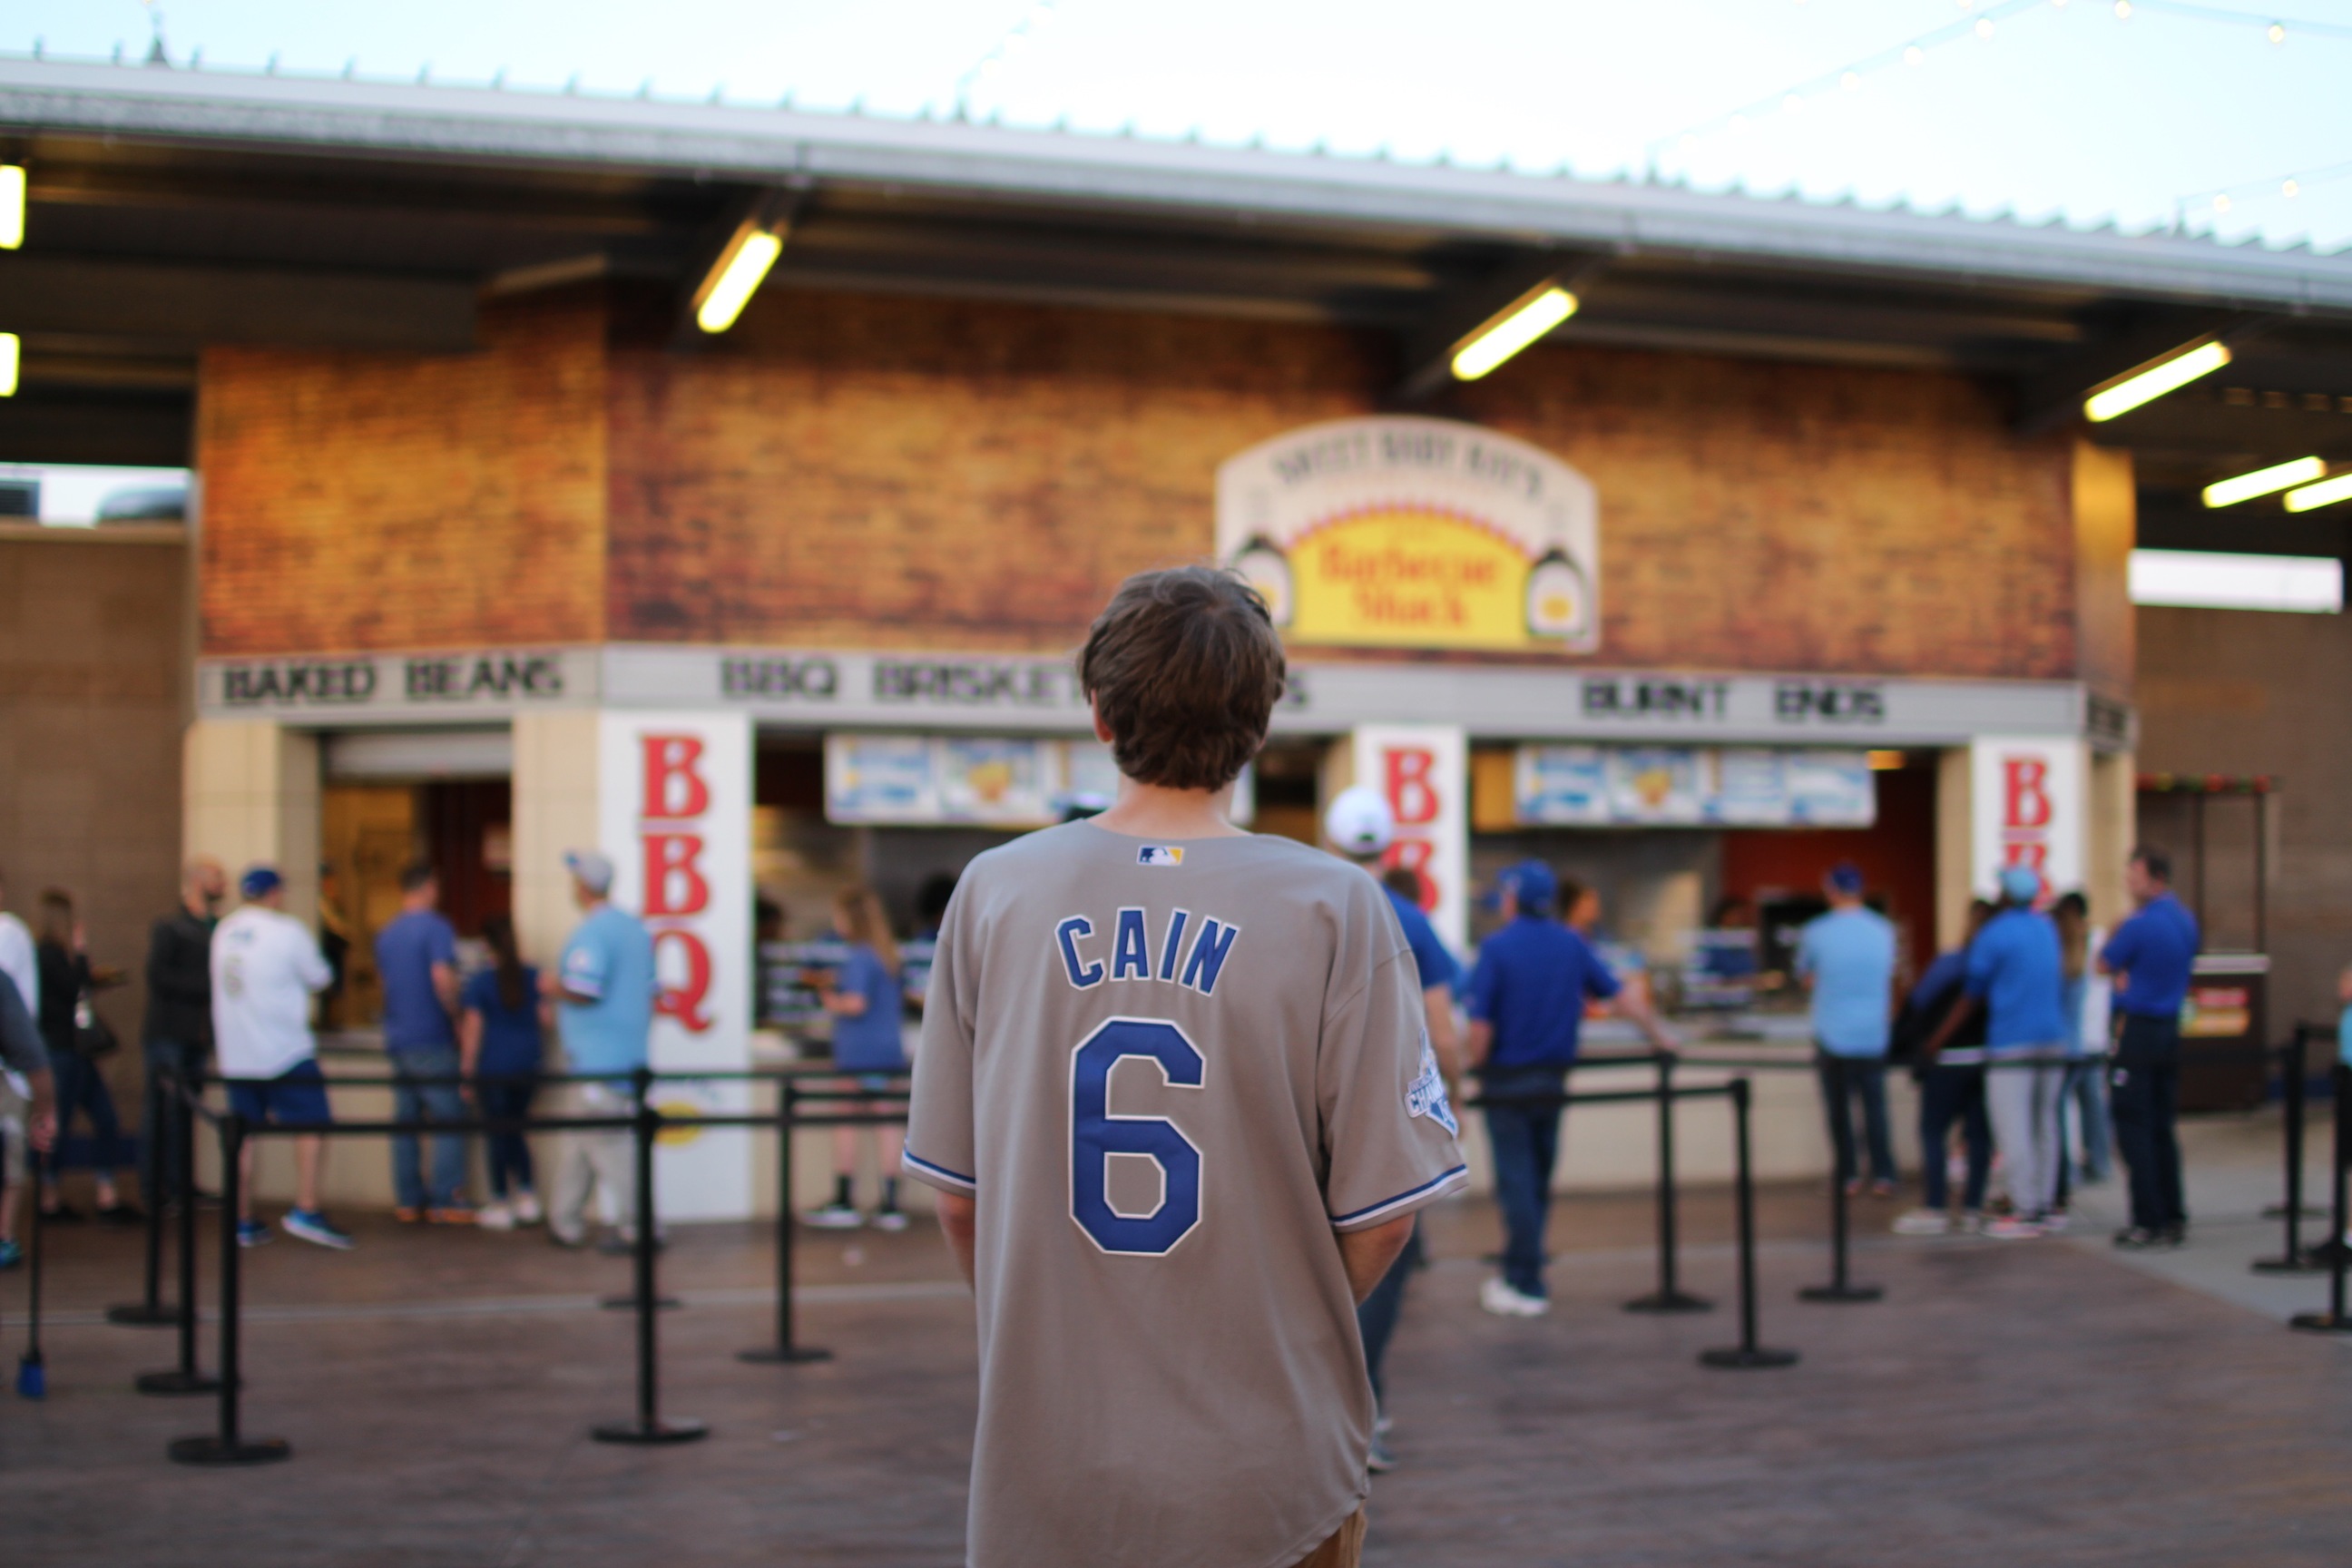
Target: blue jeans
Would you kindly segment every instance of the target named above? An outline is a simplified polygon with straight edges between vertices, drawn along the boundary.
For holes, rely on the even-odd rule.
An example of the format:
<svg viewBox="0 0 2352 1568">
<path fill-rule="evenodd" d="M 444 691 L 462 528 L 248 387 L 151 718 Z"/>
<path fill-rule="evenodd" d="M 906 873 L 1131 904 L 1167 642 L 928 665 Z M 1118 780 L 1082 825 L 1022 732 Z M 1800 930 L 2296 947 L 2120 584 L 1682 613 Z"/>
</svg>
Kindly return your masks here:
<svg viewBox="0 0 2352 1568">
<path fill-rule="evenodd" d="M 1550 1183 L 1558 1151 L 1563 1105 L 1558 1103 L 1488 1104 L 1484 1111 L 1493 1163 L 1496 1192 L 1507 1231 L 1503 1267 L 1505 1282 L 1521 1293 L 1540 1299 L 1549 1296 L 1543 1272 Z M 1489 1101 L 1559 1095 L 1563 1089 L 1566 1071 L 1559 1068 L 1515 1068 L 1482 1074 L 1482 1097 Z"/>
<path fill-rule="evenodd" d="M 456 1080 L 460 1060 L 455 1046 L 403 1048 L 389 1053 L 395 1086 L 395 1120 L 458 1122 L 467 1118 L 467 1108 Z M 458 1207 L 467 1184 L 467 1153 L 464 1135 L 457 1132 L 433 1136 L 433 1181 L 429 1195 L 422 1174 L 418 1137 L 405 1132 L 392 1138 L 392 1155 L 396 1205 L 406 1209 Z M 446 1079 L 447 1083 L 421 1083 L 415 1079 Z"/>
<path fill-rule="evenodd" d="M 1991 1159 L 1991 1137 L 1984 1094 L 1985 1069 L 1980 1066 L 1932 1066 L 1921 1079 L 1919 1118 L 1923 1161 L 1922 1180 L 1924 1206 L 1940 1213 L 1949 1206 L 1947 1168 L 1952 1123 L 1961 1121 L 1967 1157 L 1967 1180 L 1963 1198 L 1963 1209 L 1972 1213 L 1982 1209 Z"/>
<path fill-rule="evenodd" d="M 1382 1370 L 1386 1349 L 1398 1321 L 1410 1275 L 1421 1265 L 1423 1256 L 1416 1222 L 1405 1246 L 1387 1273 L 1356 1310 L 1368 1373 L 1377 1401 L 1385 1405 Z"/>
<path fill-rule="evenodd" d="M 1883 1058 L 1841 1058 L 1823 1051 L 1818 1064 L 1835 1159 L 1835 1179 L 1843 1184 L 1856 1175 L 1856 1154 L 1852 1120 L 1852 1100 L 1858 1098 L 1863 1105 L 1865 1136 L 1873 1179 L 1892 1184 L 1897 1173 L 1890 1142 L 1885 1089 L 1885 1063 Z M 1839 1094 L 1841 1079 L 1844 1092 Z"/>
<path fill-rule="evenodd" d="M 2074 1099 L 2083 1151 L 2082 1173 L 2084 1180 L 2092 1183 L 2105 1182 L 2112 1173 L 2112 1133 L 2106 1083 L 2108 1074 L 2105 1062 L 2093 1058 L 2070 1067 L 2070 1091 Z"/>
<path fill-rule="evenodd" d="M 513 1193 L 527 1193 L 534 1191 L 533 1161 L 527 1136 L 522 1131 L 491 1131 L 485 1134 L 489 1190 L 494 1200 L 505 1201 Z M 477 1089 L 480 1108 L 485 1120 L 519 1119 L 527 1116 L 539 1085 L 530 1078 L 482 1081 Z"/>
<path fill-rule="evenodd" d="M 121 1163 L 121 1131 L 116 1109 L 97 1061 L 78 1052 L 50 1051 L 49 1057 L 54 1083 L 55 1112 L 59 1149 L 47 1157 L 47 1183 L 55 1186 L 64 1142 L 78 1110 L 88 1119 L 92 1133 L 89 1168 L 100 1173 L 109 1173 Z"/>
</svg>

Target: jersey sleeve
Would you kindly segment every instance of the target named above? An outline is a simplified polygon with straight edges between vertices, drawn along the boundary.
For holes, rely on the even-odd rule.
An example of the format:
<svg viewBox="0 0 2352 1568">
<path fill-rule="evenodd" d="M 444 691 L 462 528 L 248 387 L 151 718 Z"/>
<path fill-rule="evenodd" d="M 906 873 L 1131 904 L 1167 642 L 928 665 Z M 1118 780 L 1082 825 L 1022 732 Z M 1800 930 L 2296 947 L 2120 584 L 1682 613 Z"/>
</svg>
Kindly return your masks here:
<svg viewBox="0 0 2352 1568">
<path fill-rule="evenodd" d="M 596 932 L 584 928 L 574 934 L 561 958 L 561 986 L 565 992 L 593 1001 L 603 999 L 610 970 L 609 955 Z"/>
<path fill-rule="evenodd" d="M 961 886 L 942 921 L 924 1004 L 920 1044 L 916 1058 L 902 1166 L 907 1174 L 941 1191 L 969 1195 L 977 1192 L 976 1141 L 974 1131 L 973 1024 L 977 997 L 977 965 L 967 947 L 971 924 L 962 918 L 966 889 Z"/>
<path fill-rule="evenodd" d="M 1427 1035 L 1425 1008 L 1410 951 L 1390 941 L 1385 955 L 1374 958 L 1370 951 L 1352 967 L 1366 980 L 1335 1005 L 1326 1016 L 1318 1063 L 1318 1089 L 1326 1152 L 1325 1205 L 1332 1226 L 1343 1231 L 1373 1226 L 1420 1207 L 1465 1183 L 1468 1173 L 1455 1141 L 1457 1124 Z M 1387 921 L 1371 928 L 1384 933 Z"/>
</svg>

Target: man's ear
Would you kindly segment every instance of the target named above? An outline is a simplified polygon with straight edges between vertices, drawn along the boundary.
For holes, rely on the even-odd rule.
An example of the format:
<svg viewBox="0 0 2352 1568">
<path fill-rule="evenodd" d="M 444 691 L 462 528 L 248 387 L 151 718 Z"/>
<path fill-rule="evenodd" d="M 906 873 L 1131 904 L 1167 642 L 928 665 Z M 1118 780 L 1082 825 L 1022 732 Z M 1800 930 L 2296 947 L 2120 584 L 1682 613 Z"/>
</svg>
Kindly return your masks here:
<svg viewBox="0 0 2352 1568">
<path fill-rule="evenodd" d="M 1113 742 L 1114 737 L 1113 733 L 1101 716 L 1095 698 L 1090 693 L 1088 699 L 1090 718 L 1094 733 L 1098 742 L 1108 745 Z"/>
</svg>

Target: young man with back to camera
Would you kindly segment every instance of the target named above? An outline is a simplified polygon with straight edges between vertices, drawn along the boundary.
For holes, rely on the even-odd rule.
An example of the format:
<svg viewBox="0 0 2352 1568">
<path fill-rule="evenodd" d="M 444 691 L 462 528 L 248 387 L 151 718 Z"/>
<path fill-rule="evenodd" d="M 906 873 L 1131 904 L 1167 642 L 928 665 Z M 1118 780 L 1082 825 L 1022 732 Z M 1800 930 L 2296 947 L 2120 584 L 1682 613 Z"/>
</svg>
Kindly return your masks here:
<svg viewBox="0 0 2352 1568">
<path fill-rule="evenodd" d="M 960 883 L 941 931 L 917 1066 L 905 1168 L 941 1192 L 941 1226 L 977 1297 L 982 1375 L 967 1552 L 971 1568 L 1344 1568 L 1360 1561 L 1374 1409 L 1353 1310 L 1404 1247 L 1414 1210 L 1465 1181 L 1413 962 L 1388 899 L 1364 871 L 1297 842 L 1240 831 L 1226 819 L 1233 781 L 1263 743 L 1286 671 L 1264 602 L 1233 574 L 1191 566 L 1130 577 L 1092 626 L 1077 670 L 1100 738 L 1111 745 L 1122 776 L 1118 802 L 1102 816 L 1036 833 L 975 858 Z"/>
</svg>

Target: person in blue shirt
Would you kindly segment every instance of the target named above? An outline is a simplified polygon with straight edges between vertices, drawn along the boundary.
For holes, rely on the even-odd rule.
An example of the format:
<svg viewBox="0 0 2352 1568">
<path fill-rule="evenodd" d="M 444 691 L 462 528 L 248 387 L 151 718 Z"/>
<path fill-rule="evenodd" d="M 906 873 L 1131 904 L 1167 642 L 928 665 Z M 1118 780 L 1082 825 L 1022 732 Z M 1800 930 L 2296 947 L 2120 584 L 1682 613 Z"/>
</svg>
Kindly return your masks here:
<svg viewBox="0 0 2352 1568">
<path fill-rule="evenodd" d="M 902 1032 L 904 1007 L 900 952 L 877 896 L 868 888 L 850 888 L 836 894 L 834 903 L 835 927 L 849 951 L 837 974 L 819 977 L 818 997 L 831 1017 L 834 1063 L 868 1091 L 883 1091 L 908 1068 Z M 837 1126 L 834 1131 L 835 1191 L 830 1203 L 805 1215 L 806 1223 L 824 1228 L 853 1228 L 866 1222 L 852 1200 L 861 1134 L 877 1144 L 882 1197 L 870 1222 L 885 1231 L 902 1231 L 908 1224 L 897 1201 L 903 1128 L 886 1124 L 868 1127 Z M 844 1113 L 881 1113 L 897 1108 L 889 1101 L 842 1101 Z"/>
<path fill-rule="evenodd" d="M 2116 1141 L 2130 1177 L 2131 1225 L 2115 1237 L 2117 1246 L 2131 1249 L 2179 1246 L 2187 1225 L 2177 1127 L 2180 1018 L 2201 937 L 2197 920 L 2170 892 L 2170 859 L 2159 849 L 2144 846 L 2135 850 L 2126 865 L 2125 885 L 2138 908 L 2117 927 L 2098 955 L 2097 969 L 2117 977 L 2114 1003 L 2116 1034 L 2110 1068 L 2111 1106 Z"/>
<path fill-rule="evenodd" d="M 401 872 L 402 913 L 377 933 L 374 948 L 383 1004 L 383 1036 L 395 1083 L 395 1119 L 404 1121 L 462 1122 L 468 1116 L 459 1085 L 461 1062 L 455 1025 L 458 991 L 455 931 L 437 910 L 438 882 L 431 865 L 417 861 Z M 397 1218 L 404 1223 L 471 1224 L 476 1216 L 466 1199 L 467 1148 L 464 1134 L 445 1133 L 433 1136 L 430 1186 L 422 1172 L 418 1136 L 404 1132 L 390 1139 Z"/>
<path fill-rule="evenodd" d="M 1835 1158 L 1835 1177 L 1850 1194 L 1860 1191 L 1850 1103 L 1858 1097 L 1862 1103 L 1874 1189 L 1881 1198 L 1894 1195 L 1896 1172 L 1889 1137 L 1885 1092 L 1885 1068 L 1895 997 L 1896 940 L 1892 922 L 1863 903 L 1864 875 L 1849 862 L 1831 869 L 1822 884 L 1831 910 L 1807 924 L 1801 934 L 1794 968 L 1811 991 L 1812 1030 L 1821 1057 L 1820 1074 Z"/>
<path fill-rule="evenodd" d="M 2056 1183 L 2056 1100 L 2063 1080 L 2063 956 L 2055 926 L 2033 907 L 2042 890 L 2042 877 L 2033 868 L 2015 864 L 2002 868 L 1998 879 L 2002 902 L 1968 948 L 1963 1001 L 1947 1020 L 1931 1055 L 1974 1005 L 1985 1010 L 1987 1067 L 1985 1094 L 1995 1141 L 2005 1164 L 2012 1213 L 1986 1226 L 1985 1234 L 2008 1240 L 2040 1236 L 2050 1227 Z"/>
<path fill-rule="evenodd" d="M 483 921 L 483 937 L 494 955 L 494 964 L 471 975 L 461 987 L 459 1025 L 462 1068 L 478 1110 L 486 1119 L 519 1121 L 527 1115 L 539 1087 L 543 1034 L 551 1006 L 541 994 L 537 970 L 520 961 L 512 919 L 495 913 Z M 499 1231 L 541 1222 L 544 1214 L 535 1193 L 532 1152 L 525 1131 L 517 1128 L 488 1131 L 485 1141 L 491 1199 L 478 1214 L 478 1225 Z"/>
<path fill-rule="evenodd" d="M 1646 1005 L 1621 994 L 1621 985 L 1583 937 L 1552 916 L 1562 889 L 1548 865 L 1531 858 L 1504 871 L 1497 879 L 1496 901 L 1505 923 L 1481 945 L 1468 988 L 1465 1065 L 1479 1074 L 1496 1190 L 1507 1232 L 1501 1277 L 1486 1280 L 1480 1296 L 1483 1309 L 1502 1316 L 1539 1316 L 1549 1310 L 1544 1244 L 1566 1076 L 1578 1053 L 1580 1025 L 1587 999 L 1611 1001 L 1662 1051 L 1675 1046 Z M 1571 885 L 1566 907 L 1574 908 L 1584 889 Z"/>
<path fill-rule="evenodd" d="M 635 1112 L 629 1075 L 647 1064 L 656 988 L 653 941 L 644 922 L 610 903 L 614 868 L 608 858 L 595 851 L 572 851 L 564 858 L 583 918 L 564 947 L 555 972 L 541 978 L 541 989 L 556 1000 L 558 1028 L 570 1072 L 593 1078 L 572 1087 L 572 1108 L 582 1117 L 614 1117 Z M 592 1193 L 600 1187 L 619 1216 L 617 1235 L 606 1241 L 607 1251 L 626 1251 L 634 1241 L 636 1197 L 632 1133 L 626 1129 L 577 1131 L 565 1138 L 548 1216 L 550 1240 L 569 1248 L 585 1245 L 585 1209 Z"/>
<path fill-rule="evenodd" d="M 1960 946 L 1937 955 L 1911 990 L 1897 1028 L 1919 1087 L 1919 1131 L 1922 1152 L 1922 1205 L 1897 1217 L 1891 1228 L 1897 1234 L 1921 1237 L 1979 1232 L 1993 1151 L 1984 1097 L 1985 1077 L 1981 1009 L 1964 1005 L 1968 949 L 1994 912 L 1992 904 L 1979 899 L 1971 902 Z M 1961 1213 L 1956 1219 L 1948 1211 L 1948 1159 L 1954 1124 L 1960 1126 L 1966 1159 Z M 1963 1021 L 1955 1031 L 1941 1034 L 1938 1026 L 1957 1010 Z M 1940 1034 L 1940 1046 L 1931 1051 L 1926 1042 Z"/>
</svg>

